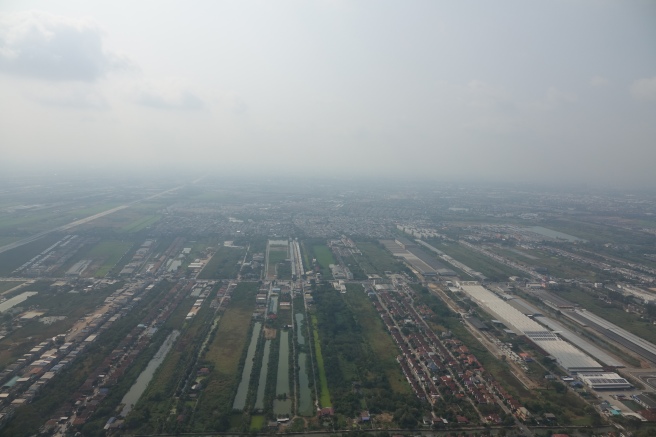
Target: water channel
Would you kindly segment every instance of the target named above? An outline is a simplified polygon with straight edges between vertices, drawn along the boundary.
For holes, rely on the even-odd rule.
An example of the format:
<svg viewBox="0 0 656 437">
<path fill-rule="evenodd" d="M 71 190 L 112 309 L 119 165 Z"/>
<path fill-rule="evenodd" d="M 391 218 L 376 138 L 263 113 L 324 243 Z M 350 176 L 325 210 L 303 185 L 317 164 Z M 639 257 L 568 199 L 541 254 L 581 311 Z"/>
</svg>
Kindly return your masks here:
<svg viewBox="0 0 656 437">
<path fill-rule="evenodd" d="M 254 357 L 256 350 L 258 340 L 262 325 L 259 321 L 254 324 L 253 331 L 247 354 L 241 379 L 239 384 L 238 389 L 233 405 L 233 409 L 242 410 L 244 409 L 248 392 L 248 388 L 254 362 Z"/>
<path fill-rule="evenodd" d="M 266 340 L 264 350 L 263 362 L 262 363 L 258 385 L 257 394 L 255 405 L 255 410 L 264 410 L 264 396 L 265 392 L 267 375 L 268 371 L 268 367 L 271 345 L 271 340 Z"/>
<path fill-rule="evenodd" d="M 295 331 L 297 335 L 297 341 L 299 345 L 304 345 L 305 343 L 302 326 L 303 326 L 304 315 L 301 313 L 297 313 L 295 314 L 296 322 L 296 329 Z"/>
<path fill-rule="evenodd" d="M 272 296 L 270 300 L 269 313 L 272 314 L 277 314 L 278 310 L 278 297 L 276 296 Z"/>
<path fill-rule="evenodd" d="M 288 399 L 275 399 L 273 405 L 273 412 L 277 415 L 291 415 L 292 402 L 290 398 L 289 367 L 289 331 L 280 331 L 280 337 L 279 360 L 278 362 L 276 388 L 276 396 L 286 395 Z"/>
<path fill-rule="evenodd" d="M 165 358 L 180 334 L 180 331 L 174 330 L 166 339 L 155 355 L 150 361 L 146 367 L 141 373 L 133 385 L 123 398 L 121 402 L 124 406 L 120 414 L 121 417 L 126 417 L 136 404 L 146 389 L 156 370 Z"/>
<path fill-rule="evenodd" d="M 308 368 L 307 363 L 307 353 L 299 353 L 298 357 L 299 371 L 299 388 L 298 411 L 298 415 L 308 416 L 312 416 L 314 412 L 313 409 L 311 392 L 309 384 Z"/>
</svg>

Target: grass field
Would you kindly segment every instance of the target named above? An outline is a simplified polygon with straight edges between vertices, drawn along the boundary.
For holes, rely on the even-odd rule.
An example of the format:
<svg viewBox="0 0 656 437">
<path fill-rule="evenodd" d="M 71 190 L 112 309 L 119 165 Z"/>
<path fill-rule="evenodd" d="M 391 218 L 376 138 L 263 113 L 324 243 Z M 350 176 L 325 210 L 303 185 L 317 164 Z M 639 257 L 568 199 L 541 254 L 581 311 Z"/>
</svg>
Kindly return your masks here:
<svg viewBox="0 0 656 437">
<path fill-rule="evenodd" d="M 321 348 L 320 343 L 316 316 L 312 315 L 312 327 L 315 349 L 315 358 L 318 370 L 320 382 L 320 404 L 322 408 L 328 407 L 332 407 L 332 405 L 328 385 Z"/>
<path fill-rule="evenodd" d="M 331 250 L 325 245 L 312 245 L 312 251 L 319 264 L 321 265 L 322 269 L 328 269 L 329 264 L 336 264 L 332 254 Z"/>
<path fill-rule="evenodd" d="M 122 231 L 131 233 L 140 231 L 153 224 L 160 220 L 160 216 L 156 215 L 150 215 L 143 218 L 136 219 L 136 220 L 126 225 L 121 228 Z"/>
<path fill-rule="evenodd" d="M 289 257 L 288 252 L 287 246 L 269 246 L 268 259 L 268 279 L 274 279 L 278 273 L 277 268 L 279 264 L 285 261 Z M 278 276 L 279 279 L 284 279 L 280 276 Z"/>
<path fill-rule="evenodd" d="M 377 358 L 378 363 L 383 368 L 391 387 L 394 392 L 406 394 L 412 392 L 411 388 L 404 377 L 396 360 L 399 351 L 391 337 L 386 331 L 383 323 L 374 307 L 360 284 L 347 284 L 347 292 L 344 297 L 353 310 L 353 312 L 362 328 L 363 337 L 370 348 Z"/>
<path fill-rule="evenodd" d="M 0 293 L 2 293 L 13 288 L 18 286 L 19 285 L 24 283 L 26 281 L 0 281 Z"/>
<path fill-rule="evenodd" d="M 283 261 L 288 258 L 287 250 L 286 249 L 282 250 L 278 249 L 270 249 L 269 254 L 269 268 L 270 268 Z"/>
<path fill-rule="evenodd" d="M 124 255 L 134 244 L 130 242 L 110 240 L 111 241 L 103 241 L 99 243 L 90 250 L 88 254 L 89 257 L 102 263 L 98 269 L 94 272 L 94 276 L 100 278 L 104 277 L 121 259 Z"/>
<path fill-rule="evenodd" d="M 11 276 L 12 272 L 23 264 L 28 261 L 41 252 L 49 247 L 60 239 L 60 236 L 56 235 L 47 235 L 42 238 L 32 242 L 2 253 L 0 253 L 0 276 Z"/>
<path fill-rule="evenodd" d="M 251 417 L 250 430 L 253 431 L 258 431 L 262 429 L 264 427 L 265 423 L 265 416 L 261 415 L 253 415 Z"/>
<path fill-rule="evenodd" d="M 22 214 L 18 216 L 7 216 L 0 218 L 0 233 L 18 230 L 25 234 L 23 237 L 29 236 L 41 231 L 50 230 L 73 220 L 65 218 L 59 213 L 52 211 L 41 211 L 37 212 L 30 212 Z"/>
<path fill-rule="evenodd" d="M 577 303 L 589 311 L 652 343 L 656 343 L 656 331 L 650 323 L 638 319 L 635 315 L 628 313 L 619 308 L 610 306 L 581 290 L 571 288 L 565 290 L 561 293 L 564 298 Z"/>
<path fill-rule="evenodd" d="M 505 281 L 510 276 L 523 276 L 522 272 L 513 269 L 493 260 L 486 256 L 475 252 L 465 247 L 458 244 L 447 244 L 436 242 L 438 243 L 432 243 L 437 249 L 441 250 L 458 261 L 488 277 L 491 280 L 496 280 Z"/>
<path fill-rule="evenodd" d="M 508 249 L 496 247 L 492 247 L 491 251 L 510 259 L 528 266 L 541 267 L 547 268 L 550 275 L 565 278 L 584 278 L 593 281 L 599 280 L 598 274 L 593 271 L 591 267 L 585 266 L 569 259 L 560 258 L 538 250 L 529 250 L 522 249 L 521 251 L 534 258 L 532 259 L 521 255 Z"/>
</svg>

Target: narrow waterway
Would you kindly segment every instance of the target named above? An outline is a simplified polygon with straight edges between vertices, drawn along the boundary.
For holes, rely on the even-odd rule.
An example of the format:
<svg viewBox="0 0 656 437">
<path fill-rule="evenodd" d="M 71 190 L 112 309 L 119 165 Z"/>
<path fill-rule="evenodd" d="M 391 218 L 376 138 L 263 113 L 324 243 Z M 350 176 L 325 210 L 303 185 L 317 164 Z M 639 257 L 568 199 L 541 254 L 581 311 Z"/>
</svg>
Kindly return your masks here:
<svg viewBox="0 0 656 437">
<path fill-rule="evenodd" d="M 314 414 L 312 401 L 311 390 L 309 384 L 309 380 L 307 362 L 307 353 L 299 353 L 298 359 L 299 367 L 299 388 L 298 411 L 298 415 L 311 416 Z"/>
<path fill-rule="evenodd" d="M 248 350 L 247 355 L 238 389 L 233 405 L 233 409 L 242 410 L 244 409 L 248 392 L 248 387 L 254 362 L 254 357 L 256 350 L 258 340 L 262 325 L 260 322 L 255 322 L 252 335 Z"/>
<path fill-rule="evenodd" d="M 286 399 L 275 399 L 273 405 L 273 412 L 277 415 L 290 415 L 291 413 L 292 402 L 290 396 L 289 369 L 289 331 L 280 331 L 280 338 L 279 357 L 277 370 L 276 393 L 276 397 L 286 396 Z"/>
<path fill-rule="evenodd" d="M 302 323 L 304 319 L 304 315 L 301 313 L 297 313 L 295 314 L 296 322 L 296 327 L 295 331 L 297 335 L 297 341 L 299 345 L 304 345 L 305 341 L 302 327 Z"/>
<path fill-rule="evenodd" d="M 267 376 L 268 372 L 268 366 L 270 354 L 271 344 L 271 340 L 266 340 L 264 349 L 264 353 L 262 365 L 258 384 L 257 395 L 255 405 L 255 410 L 264 410 L 264 397 L 265 393 Z"/>
<path fill-rule="evenodd" d="M 126 417 L 136 404 L 146 389 L 156 370 L 163 361 L 181 332 L 174 330 L 166 339 L 155 355 L 150 361 L 146 367 L 141 373 L 133 385 L 123 398 L 121 402 L 124 406 L 120 414 L 121 417 Z"/>
</svg>

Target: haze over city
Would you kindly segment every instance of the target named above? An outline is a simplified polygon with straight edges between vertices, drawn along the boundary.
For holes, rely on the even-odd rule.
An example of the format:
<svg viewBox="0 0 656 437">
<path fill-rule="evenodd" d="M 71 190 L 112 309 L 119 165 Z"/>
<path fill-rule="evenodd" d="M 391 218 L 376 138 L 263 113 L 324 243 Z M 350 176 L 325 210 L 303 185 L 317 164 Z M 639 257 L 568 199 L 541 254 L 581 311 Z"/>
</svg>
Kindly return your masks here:
<svg viewBox="0 0 656 437">
<path fill-rule="evenodd" d="M 648 188 L 656 186 L 656 135 L 656 3 L 647 1 L 465 2 L 393 1 L 159 2 L 7 1 L 0 3 L 0 92 L 2 169 L 6 172 L 22 166 L 35 168 L 194 169 L 271 174 L 284 167 L 297 174 L 419 177 L 423 178 L 578 184 L 609 187 Z"/>
<path fill-rule="evenodd" d="M 0 437 L 65 437 L 283 435 L 376 437 L 656 437 L 656 0 L 586 0 L 576 1 L 272 0 L 125 1 L 0 0 Z"/>
</svg>

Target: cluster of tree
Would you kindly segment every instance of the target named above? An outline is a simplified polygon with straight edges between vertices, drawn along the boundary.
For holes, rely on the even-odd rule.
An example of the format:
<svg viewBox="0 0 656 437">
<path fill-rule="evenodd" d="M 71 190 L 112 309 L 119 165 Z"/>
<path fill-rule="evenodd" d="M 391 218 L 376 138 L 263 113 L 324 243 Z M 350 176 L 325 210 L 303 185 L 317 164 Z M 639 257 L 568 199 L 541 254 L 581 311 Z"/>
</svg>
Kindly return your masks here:
<svg viewBox="0 0 656 437">
<path fill-rule="evenodd" d="M 410 409 L 399 416 L 407 426 L 411 421 L 410 417 L 417 421 L 421 416 L 422 405 L 414 394 L 398 394 L 393 391 L 377 357 L 366 343 L 362 335 L 362 330 L 353 313 L 341 294 L 329 286 L 319 286 L 319 292 L 315 293 L 316 311 L 326 374 L 335 411 L 349 417 L 355 417 L 366 406 L 372 414 L 384 412 L 394 412 L 406 407 Z"/>
</svg>

